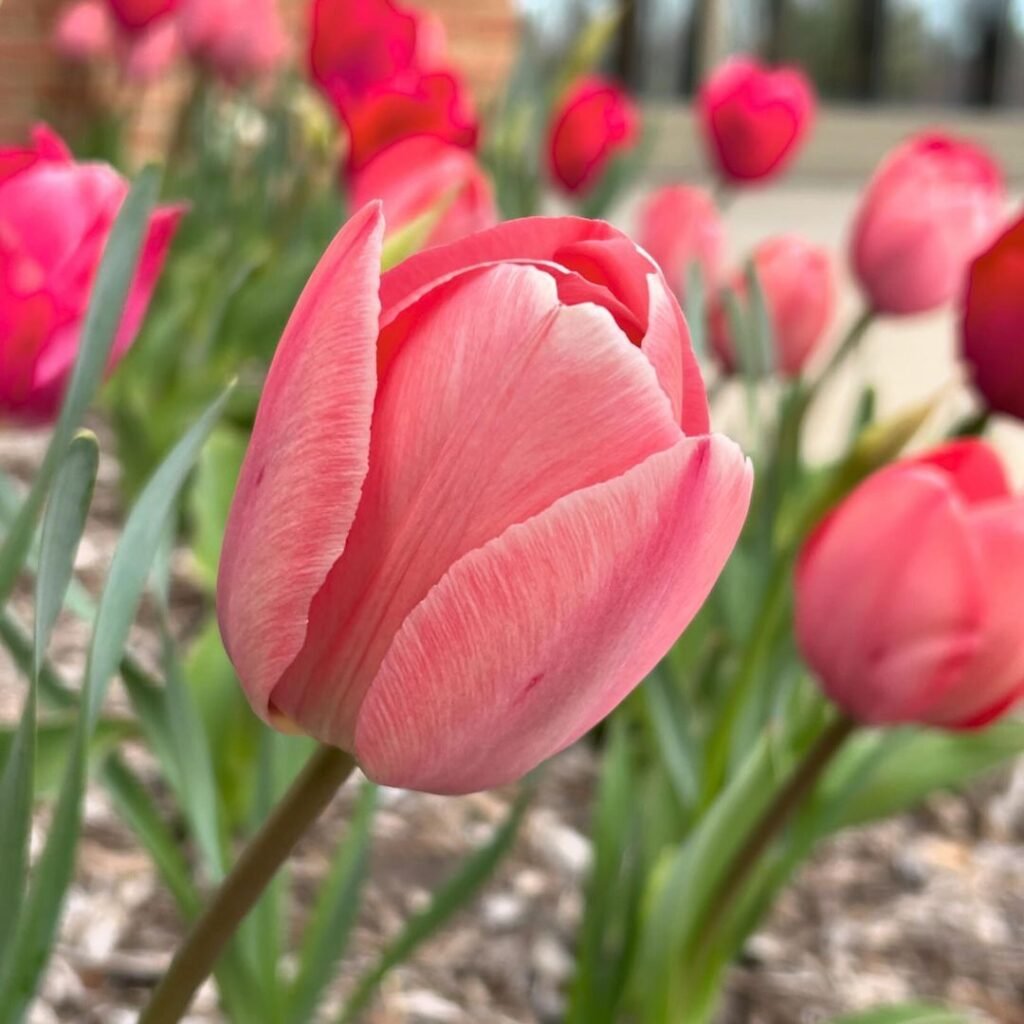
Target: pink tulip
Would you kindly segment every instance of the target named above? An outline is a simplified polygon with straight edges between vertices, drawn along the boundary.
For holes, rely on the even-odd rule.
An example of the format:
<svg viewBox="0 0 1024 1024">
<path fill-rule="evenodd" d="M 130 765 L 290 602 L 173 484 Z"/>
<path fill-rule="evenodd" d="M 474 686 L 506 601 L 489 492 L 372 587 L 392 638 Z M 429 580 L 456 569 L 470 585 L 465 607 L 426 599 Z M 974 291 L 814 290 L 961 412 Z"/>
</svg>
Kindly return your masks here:
<svg viewBox="0 0 1024 1024">
<path fill-rule="evenodd" d="M 398 231 L 432 210 L 438 210 L 440 218 L 429 234 L 426 246 L 443 244 L 492 226 L 498 221 L 491 183 L 471 152 L 431 136 L 413 136 L 391 145 L 372 158 L 352 179 L 350 195 L 352 205 L 358 209 L 374 199 L 381 199 L 389 231 Z"/>
<path fill-rule="evenodd" d="M 1001 169 L 985 151 L 970 142 L 938 133 L 917 135 L 891 152 L 876 171 L 863 196 L 853 229 L 851 256 L 853 268 L 866 297 L 877 312 L 900 315 L 924 312 L 952 302 L 961 290 L 969 262 L 992 241 L 1004 219 L 1005 191 Z"/>
<path fill-rule="evenodd" d="M 1024 694 L 1024 637 L 1019 624 L 1024 601 L 1024 499 L 1011 496 L 1003 469 L 994 451 L 981 441 L 956 442 L 922 457 L 900 462 L 873 475 L 827 518 L 804 547 L 796 572 L 796 630 L 801 651 L 829 697 L 855 719 L 877 725 L 915 722 L 953 728 L 981 727 L 1006 711 Z"/>
<path fill-rule="evenodd" d="M 126 32 L 134 33 L 142 31 L 173 14 L 181 0 L 106 0 L 111 13 Z"/>
<path fill-rule="evenodd" d="M 451 794 L 507 783 L 572 742 L 611 710 L 655 665 L 702 603 L 738 537 L 749 501 L 751 469 L 733 442 L 708 432 L 707 400 L 681 312 L 654 264 L 620 232 L 603 223 L 569 218 L 516 220 L 416 255 L 380 277 L 383 216 L 375 203 L 354 215 L 324 256 L 293 313 L 270 370 L 228 523 L 218 585 L 218 612 L 225 643 L 256 713 L 354 753 L 368 775 L 385 783 Z"/>
<path fill-rule="evenodd" d="M 116 47 L 116 27 L 105 0 L 79 0 L 65 9 L 60 15 L 55 26 L 53 40 L 57 51 L 70 60 L 84 62 L 113 57 Z"/>
<path fill-rule="evenodd" d="M 775 368 L 784 376 L 793 377 L 799 375 L 825 338 L 835 312 L 837 290 L 830 258 L 826 250 L 795 236 L 781 236 L 762 243 L 754 252 L 753 260 L 771 321 Z M 712 344 L 727 371 L 734 371 L 738 365 L 737 353 L 724 304 L 720 299 L 713 306 L 709 320 Z M 743 300 L 747 296 L 746 275 L 742 270 L 736 272 L 728 288 Z"/>
<path fill-rule="evenodd" d="M 694 262 L 699 266 L 705 289 L 712 292 L 719 283 L 725 241 L 723 225 L 714 201 L 705 190 L 681 184 L 662 187 L 652 192 L 643 203 L 639 216 L 638 239 L 641 245 L 658 263 L 677 296 L 683 297 L 687 273 Z"/>
<path fill-rule="evenodd" d="M 740 56 L 729 59 L 716 69 L 701 87 L 697 100 L 697 112 L 710 158 L 722 180 L 742 184 L 770 178 L 782 172 L 802 147 L 813 124 L 816 102 L 813 86 L 801 70 L 790 67 L 768 69 L 752 58 Z"/>
<path fill-rule="evenodd" d="M 594 189 L 607 171 L 612 160 L 635 146 L 639 140 L 640 112 L 626 92 L 613 82 L 598 76 L 587 76 L 574 83 L 561 99 L 553 113 L 549 131 L 548 150 L 549 172 L 551 178 L 570 194 L 586 194 Z"/>
<path fill-rule="evenodd" d="M 963 355 L 970 367 L 975 386 L 991 409 L 1024 420 L 1024 217 L 1021 217 L 988 249 L 975 260 L 969 271 L 961 337 Z"/>
<path fill-rule="evenodd" d="M 74 162 L 61 141 L 48 128 L 36 129 L 34 150 L 0 150 L 0 417 L 32 422 L 49 420 L 56 414 L 77 353 L 80 332 L 97 266 L 107 237 L 128 188 L 127 183 L 108 165 Z M 163 208 L 154 215 L 112 354 L 111 368 L 130 346 L 142 320 L 180 216 L 181 208 Z"/>
<path fill-rule="evenodd" d="M 287 38 L 275 0 L 181 0 L 180 25 L 185 49 L 194 60 L 228 82 L 239 82 L 269 73 L 279 66 L 286 57 L 288 48 Z"/>
</svg>

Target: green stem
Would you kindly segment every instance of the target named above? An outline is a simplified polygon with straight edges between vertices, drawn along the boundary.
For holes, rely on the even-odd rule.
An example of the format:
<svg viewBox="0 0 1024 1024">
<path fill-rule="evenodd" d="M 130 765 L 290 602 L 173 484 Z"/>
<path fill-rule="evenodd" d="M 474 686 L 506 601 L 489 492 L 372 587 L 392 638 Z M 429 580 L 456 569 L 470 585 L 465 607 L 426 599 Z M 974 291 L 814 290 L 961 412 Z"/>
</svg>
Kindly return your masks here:
<svg viewBox="0 0 1024 1024">
<path fill-rule="evenodd" d="M 139 1019 L 139 1024 L 176 1024 L 186 1012 L 197 989 L 210 974 L 225 947 L 302 836 L 328 805 L 338 789 L 356 766 L 350 754 L 323 745 L 310 759 L 302 772 L 243 853 L 176 954 L 168 970 Z"/>
<path fill-rule="evenodd" d="M 810 388 L 808 399 L 808 404 L 824 385 L 846 361 L 851 354 L 857 350 L 864 336 L 874 321 L 876 316 L 875 311 L 869 307 L 865 307 L 849 329 L 843 340 L 837 348 L 828 362 Z"/>
</svg>

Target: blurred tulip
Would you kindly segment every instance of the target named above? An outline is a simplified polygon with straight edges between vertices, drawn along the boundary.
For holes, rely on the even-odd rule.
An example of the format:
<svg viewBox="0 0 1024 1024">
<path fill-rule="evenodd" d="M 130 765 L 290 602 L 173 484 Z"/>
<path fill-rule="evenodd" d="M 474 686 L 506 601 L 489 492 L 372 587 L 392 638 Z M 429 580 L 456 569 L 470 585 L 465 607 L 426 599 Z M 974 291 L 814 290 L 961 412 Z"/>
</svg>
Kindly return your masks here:
<svg viewBox="0 0 1024 1024">
<path fill-rule="evenodd" d="M 641 245 L 658 263 L 677 296 L 683 297 L 687 273 L 694 262 L 699 266 L 706 291 L 711 292 L 718 287 L 725 241 L 723 225 L 714 201 L 705 190 L 681 184 L 659 188 L 650 193 L 642 205 L 639 216 L 638 239 Z"/>
<path fill-rule="evenodd" d="M 836 304 L 836 287 L 832 265 L 827 250 L 795 236 L 781 236 L 761 243 L 753 253 L 753 261 L 764 296 L 771 322 L 774 351 L 774 366 L 783 376 L 794 377 L 800 374 L 825 337 L 834 315 Z M 736 371 L 738 364 L 737 352 L 724 305 L 720 300 L 714 304 L 709 320 L 712 342 L 716 353 L 728 371 Z M 727 287 L 742 298 L 747 294 L 746 273 L 738 270 Z"/>
<path fill-rule="evenodd" d="M 1008 710 L 1024 693 L 1024 637 L 1019 624 L 1024 601 L 1024 500 L 1011 495 L 998 457 L 985 443 L 973 439 L 952 444 L 924 456 L 894 464 L 869 478 L 825 520 L 804 547 L 796 572 L 796 630 L 801 651 L 829 697 L 854 718 L 873 725 L 914 723 L 966 729 L 986 724 Z"/>
<path fill-rule="evenodd" d="M 79 336 L 94 277 L 107 236 L 128 189 L 127 183 L 107 164 L 75 163 L 59 139 L 43 126 L 35 132 L 34 159 L 24 161 L 25 150 L 0 150 L 0 417 L 44 422 L 56 414 L 77 353 Z M 154 214 L 113 350 L 111 366 L 128 350 L 139 328 L 182 210 L 165 207 Z"/>
<path fill-rule="evenodd" d="M 414 10 L 408 10 L 389 0 L 313 0 L 311 11 L 310 49 L 310 70 L 312 78 L 337 107 L 342 107 L 361 97 L 374 87 L 391 82 L 405 74 L 434 70 L 443 62 L 445 46 L 443 27 L 435 15 Z"/>
<path fill-rule="evenodd" d="M 697 111 L 710 157 L 720 177 L 728 182 L 741 184 L 767 179 L 781 173 L 801 148 L 812 126 L 815 114 L 816 100 L 812 84 L 802 71 L 794 67 L 768 69 L 750 57 L 734 57 L 721 64 L 703 84 L 697 97 Z"/>
<path fill-rule="evenodd" d="M 227 648 L 255 711 L 268 722 L 295 727 L 353 753 L 370 776 L 385 783 L 452 794 L 508 783 L 575 740 L 619 703 L 658 661 L 701 605 L 735 543 L 748 507 L 752 471 L 735 443 L 709 432 L 707 400 L 681 312 L 653 263 L 620 232 L 600 222 L 569 218 L 516 220 L 419 254 L 379 277 L 383 218 L 376 203 L 357 212 L 329 248 L 299 301 L 271 367 L 228 522 L 218 585 L 218 613 Z"/>
<path fill-rule="evenodd" d="M 154 23 L 174 13 L 181 0 L 106 0 L 111 12 L 125 31 L 133 33 L 140 32 Z"/>
<path fill-rule="evenodd" d="M 271 72 L 286 58 L 288 47 L 287 39 L 275 0 L 182 0 L 180 18 L 181 32 L 185 48 L 194 60 L 228 82 L 239 82 Z"/>
<path fill-rule="evenodd" d="M 345 105 L 339 112 L 348 130 L 347 170 L 351 173 L 357 173 L 378 153 L 399 140 L 414 136 L 429 136 L 452 145 L 470 148 L 475 146 L 478 134 L 478 124 L 472 102 L 461 80 L 452 72 L 440 72 L 413 78 L 408 76 L 370 90 L 359 100 Z"/>
<path fill-rule="evenodd" d="M 549 131 L 548 152 L 550 176 L 569 194 L 586 194 L 598 184 L 614 158 L 634 147 L 639 139 L 640 113 L 630 97 L 617 84 L 598 76 L 586 76 L 569 87 L 554 110 Z"/>
<path fill-rule="evenodd" d="M 976 258 L 969 271 L 961 337 L 963 355 L 971 370 L 974 384 L 990 408 L 1024 420 L 1024 216 L 1018 220 L 986 251 Z"/>
<path fill-rule="evenodd" d="M 498 220 L 491 184 L 473 154 L 466 150 L 430 136 L 414 136 L 389 146 L 372 158 L 352 180 L 350 196 L 353 207 L 360 208 L 375 199 L 381 199 L 389 233 L 398 231 L 432 210 L 437 210 L 438 221 L 430 230 L 425 243 L 429 246 L 450 242 L 468 234 L 493 226 Z"/>
<path fill-rule="evenodd" d="M 69 59 L 82 62 L 112 57 L 115 53 L 115 25 L 105 0 L 79 0 L 65 9 L 59 16 L 54 31 L 54 45 L 58 52 Z"/>
<path fill-rule="evenodd" d="M 867 299 L 876 312 L 897 315 L 918 313 L 937 308 L 958 297 L 969 262 L 993 239 L 1004 219 L 1005 191 L 1001 169 L 983 149 L 965 140 L 932 132 L 909 139 L 886 157 L 867 186 L 854 224 L 851 255 L 853 268 Z"/>
</svg>

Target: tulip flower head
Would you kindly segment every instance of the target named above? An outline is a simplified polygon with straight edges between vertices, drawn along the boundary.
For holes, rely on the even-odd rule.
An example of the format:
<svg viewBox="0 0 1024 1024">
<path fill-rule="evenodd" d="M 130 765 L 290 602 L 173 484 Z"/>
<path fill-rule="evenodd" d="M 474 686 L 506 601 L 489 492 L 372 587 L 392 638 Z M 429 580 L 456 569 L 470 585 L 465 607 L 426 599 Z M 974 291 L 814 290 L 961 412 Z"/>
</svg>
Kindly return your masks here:
<svg viewBox="0 0 1024 1024">
<path fill-rule="evenodd" d="M 226 81 L 234 83 L 265 75 L 279 66 L 287 56 L 288 44 L 276 0 L 182 0 L 180 18 L 181 34 L 186 51 L 198 63 Z"/>
<path fill-rule="evenodd" d="M 816 100 L 812 84 L 800 69 L 791 67 L 769 69 L 750 57 L 739 56 L 728 59 L 713 72 L 703 84 L 697 97 L 697 111 L 710 160 L 721 179 L 734 184 L 747 184 L 772 178 L 784 171 L 805 142 L 814 121 Z"/>
<path fill-rule="evenodd" d="M 837 291 L 832 264 L 827 250 L 795 236 L 780 236 L 761 243 L 753 253 L 753 262 L 764 297 L 771 323 L 774 352 L 774 367 L 782 376 L 797 377 L 824 340 L 834 317 Z M 727 372 L 734 372 L 739 364 L 737 349 L 723 300 L 719 297 L 712 307 L 709 322 L 714 350 Z M 742 300 L 747 294 L 746 273 L 739 269 L 726 287 Z"/>
<path fill-rule="evenodd" d="M 491 184 L 472 152 L 432 136 L 413 136 L 396 142 L 376 155 L 352 178 L 350 194 L 352 205 L 359 208 L 376 199 L 381 199 L 389 232 L 400 230 L 420 217 L 436 211 L 438 219 L 425 242 L 426 246 L 443 244 L 494 225 L 499 221 Z"/>
<path fill-rule="evenodd" d="M 993 158 L 976 144 L 933 131 L 913 137 L 886 156 L 865 190 L 855 221 L 851 245 L 851 264 L 864 294 L 876 312 L 895 315 L 923 313 L 953 301 L 962 290 L 969 262 L 993 240 L 1003 222 L 1006 196 L 1002 172 Z"/>
<path fill-rule="evenodd" d="M 872 475 L 826 518 L 809 540 L 800 556 L 795 581 L 797 638 L 802 654 L 828 696 L 853 718 L 872 725 L 915 723 L 952 728 L 981 727 L 1011 708 L 1024 693 L 1024 637 L 1019 624 L 1024 601 L 1024 499 L 1011 494 L 999 457 L 984 442 L 972 440 L 950 444 L 922 457 L 904 460 Z"/>
<path fill-rule="evenodd" d="M 0 150 L 0 418 L 43 423 L 56 414 L 77 354 L 80 332 L 103 247 L 128 188 L 127 183 L 108 165 L 75 162 L 59 138 L 46 127 L 38 127 L 31 149 Z M 114 346 L 111 366 L 128 350 L 139 328 L 182 210 L 166 207 L 154 213 Z"/>
<path fill-rule="evenodd" d="M 141 32 L 153 24 L 173 14 L 181 0 L 106 0 L 112 14 L 125 31 L 133 33 Z"/>
<path fill-rule="evenodd" d="M 353 753 L 368 774 L 381 782 L 443 793 L 467 792 L 514 780 L 573 741 L 611 710 L 654 666 L 701 605 L 739 535 L 749 501 L 752 471 L 736 445 L 709 432 L 706 395 L 681 312 L 653 262 L 618 231 L 603 223 L 569 218 L 513 221 L 419 253 L 380 276 L 383 218 L 378 203 L 356 212 L 326 253 L 296 307 L 270 369 L 230 514 L 218 581 L 218 614 L 225 643 L 253 708 L 265 721 L 296 728 Z"/>
<path fill-rule="evenodd" d="M 639 139 L 640 115 L 636 106 L 627 94 L 615 83 L 598 76 L 586 76 L 570 86 L 555 109 L 549 130 L 548 159 L 550 177 L 570 195 L 585 195 L 599 183 L 614 158 L 634 147 Z"/>
<path fill-rule="evenodd" d="M 713 291 L 719 283 L 725 240 L 721 218 L 710 194 L 702 189 L 680 184 L 662 187 L 651 192 L 641 207 L 637 236 L 640 244 L 657 262 L 676 295 L 682 300 L 687 275 L 692 264 L 696 263 L 700 269 L 705 290 Z"/>
<path fill-rule="evenodd" d="M 976 258 L 969 270 L 961 333 L 961 344 L 963 355 L 970 369 L 974 385 L 990 409 L 1024 420 L 1024 216 L 1000 236 L 991 247 Z"/>
</svg>

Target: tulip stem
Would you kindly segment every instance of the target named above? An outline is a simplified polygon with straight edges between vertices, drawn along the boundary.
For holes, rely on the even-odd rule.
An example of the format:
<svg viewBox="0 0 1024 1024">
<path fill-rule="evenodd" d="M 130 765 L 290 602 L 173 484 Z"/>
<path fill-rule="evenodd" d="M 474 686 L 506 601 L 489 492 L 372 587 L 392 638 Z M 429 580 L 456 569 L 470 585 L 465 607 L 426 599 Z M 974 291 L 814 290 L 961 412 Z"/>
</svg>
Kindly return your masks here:
<svg viewBox="0 0 1024 1024">
<path fill-rule="evenodd" d="M 211 974 L 219 957 L 243 920 L 253 907 L 299 840 L 327 806 L 341 785 L 356 767 L 351 755 L 324 745 L 311 757 L 298 777 L 247 847 L 175 955 L 171 964 L 139 1019 L 139 1024 L 176 1024 L 186 1012 L 197 989 Z"/>
<path fill-rule="evenodd" d="M 870 307 L 865 307 L 850 327 L 846 335 L 813 384 L 811 390 L 811 398 L 826 383 L 845 362 L 850 355 L 858 348 L 864 336 L 874 321 L 876 315 L 874 310 Z"/>
</svg>

